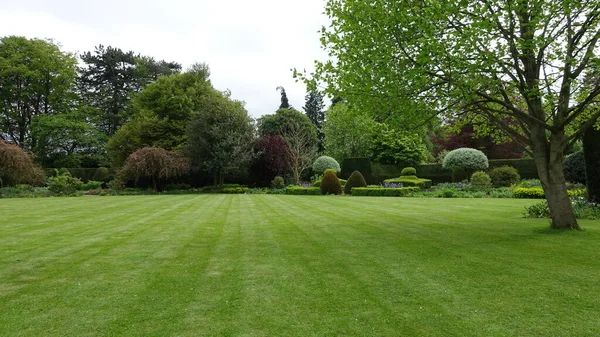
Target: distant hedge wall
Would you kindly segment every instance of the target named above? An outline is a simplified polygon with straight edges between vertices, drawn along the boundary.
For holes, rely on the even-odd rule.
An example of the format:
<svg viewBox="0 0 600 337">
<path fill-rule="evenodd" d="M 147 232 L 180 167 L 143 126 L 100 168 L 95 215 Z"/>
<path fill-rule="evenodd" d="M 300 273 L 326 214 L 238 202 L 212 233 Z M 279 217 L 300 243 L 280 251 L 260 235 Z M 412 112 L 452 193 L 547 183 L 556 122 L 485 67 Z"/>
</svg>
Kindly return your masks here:
<svg viewBox="0 0 600 337">
<path fill-rule="evenodd" d="M 347 180 L 354 171 L 359 171 L 363 176 L 368 184 L 372 176 L 372 166 L 369 158 L 347 158 L 343 160 L 341 169 L 340 178 Z"/>
</svg>

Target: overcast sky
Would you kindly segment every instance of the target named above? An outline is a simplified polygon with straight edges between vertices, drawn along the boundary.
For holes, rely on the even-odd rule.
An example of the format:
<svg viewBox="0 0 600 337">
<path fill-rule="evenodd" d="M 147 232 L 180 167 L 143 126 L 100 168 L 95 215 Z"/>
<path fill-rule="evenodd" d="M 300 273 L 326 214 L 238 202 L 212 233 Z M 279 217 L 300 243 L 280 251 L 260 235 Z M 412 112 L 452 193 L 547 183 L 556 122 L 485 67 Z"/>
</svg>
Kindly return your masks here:
<svg viewBox="0 0 600 337">
<path fill-rule="evenodd" d="M 275 91 L 277 86 L 285 86 L 291 105 L 300 110 L 304 104 L 305 88 L 304 83 L 295 83 L 290 68 L 313 70 L 314 59 L 324 60 L 326 53 L 321 50 L 318 30 L 328 22 L 323 13 L 325 0 L 166 0 L 161 1 L 143 0 L 106 0 L 95 2 L 80 0 L 0 0 L 0 36 L 17 35 L 33 38 L 51 38 L 62 45 L 64 51 L 79 53 L 92 50 L 99 44 L 108 45 L 165 60 L 180 62 L 185 68 L 196 62 L 206 62 L 210 65 L 213 85 L 220 90 L 230 89 L 234 98 L 245 101 L 249 113 L 256 117 L 274 112 L 279 106 L 279 93 Z"/>
</svg>

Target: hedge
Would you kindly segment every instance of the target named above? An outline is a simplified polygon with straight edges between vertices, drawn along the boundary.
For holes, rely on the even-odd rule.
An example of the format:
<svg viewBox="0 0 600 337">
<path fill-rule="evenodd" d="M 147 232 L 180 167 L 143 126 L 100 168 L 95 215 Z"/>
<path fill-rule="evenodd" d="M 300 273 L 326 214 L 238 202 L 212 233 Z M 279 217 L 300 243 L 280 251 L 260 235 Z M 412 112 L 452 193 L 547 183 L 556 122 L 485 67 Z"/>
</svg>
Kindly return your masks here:
<svg viewBox="0 0 600 337">
<path fill-rule="evenodd" d="M 342 163 L 342 169 L 340 175 L 341 178 L 348 179 L 352 172 L 356 171 L 360 172 L 368 183 L 372 178 L 372 165 L 369 158 L 345 158 Z"/>
<path fill-rule="evenodd" d="M 418 192 L 420 189 L 417 187 L 390 188 L 380 188 L 360 187 L 356 187 L 351 190 L 353 196 L 380 196 L 397 197 L 401 197 L 409 195 L 414 192 Z"/>
<path fill-rule="evenodd" d="M 431 187 L 432 185 L 432 180 L 419 178 L 415 176 L 400 176 L 402 177 L 392 179 L 388 179 L 384 180 L 384 183 L 400 183 L 404 186 L 409 187 L 418 187 L 422 189 L 426 189 Z"/>
<path fill-rule="evenodd" d="M 493 167 L 510 166 L 516 168 L 522 180 L 523 179 L 539 179 L 539 177 L 535 163 L 533 159 L 498 159 L 489 161 L 490 169 L 495 168 Z"/>
<path fill-rule="evenodd" d="M 520 188 L 515 188 L 513 191 L 513 197 L 516 198 L 540 199 L 541 199 L 545 198 L 545 194 L 542 188 L 534 187 L 533 188 L 529 188 L 519 187 Z"/>
<path fill-rule="evenodd" d="M 322 195 L 321 190 L 320 188 L 314 187 L 288 186 L 285 190 L 285 194 L 292 195 Z"/>
<path fill-rule="evenodd" d="M 248 192 L 248 187 L 235 187 L 231 188 L 224 188 L 222 189 L 222 193 L 227 194 L 244 194 Z"/>
<path fill-rule="evenodd" d="M 71 177 L 78 178 L 84 182 L 84 183 L 94 179 L 95 172 L 99 169 L 95 168 L 66 168 L 71 173 Z M 56 175 L 56 170 L 59 169 L 51 168 L 45 168 L 44 171 L 47 177 L 51 177 Z M 115 169 L 108 169 L 108 180 L 112 179 L 115 174 Z"/>
</svg>

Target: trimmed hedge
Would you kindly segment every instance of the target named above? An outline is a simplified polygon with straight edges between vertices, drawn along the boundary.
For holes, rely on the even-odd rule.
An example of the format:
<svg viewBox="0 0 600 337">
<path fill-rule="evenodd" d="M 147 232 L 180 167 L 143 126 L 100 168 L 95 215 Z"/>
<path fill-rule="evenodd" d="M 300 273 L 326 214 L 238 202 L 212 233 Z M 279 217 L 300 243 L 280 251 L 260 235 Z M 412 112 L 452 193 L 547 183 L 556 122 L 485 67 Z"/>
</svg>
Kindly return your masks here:
<svg viewBox="0 0 600 337">
<path fill-rule="evenodd" d="M 416 176 L 417 174 L 417 172 L 415 168 L 413 167 L 405 167 L 407 168 L 403 168 L 400 175 L 403 176 Z"/>
<path fill-rule="evenodd" d="M 359 187 L 354 187 L 351 191 L 352 196 L 380 196 L 397 197 L 401 197 L 409 195 L 420 190 L 418 187 L 389 188 L 381 188 Z"/>
<path fill-rule="evenodd" d="M 290 195 L 322 195 L 321 193 L 321 189 L 317 187 L 312 187 L 292 186 L 288 186 L 285 190 L 285 194 Z"/>
<path fill-rule="evenodd" d="M 319 180 L 315 180 L 311 185 L 313 187 L 320 187 L 322 182 L 322 179 L 317 179 Z M 341 186 L 344 187 L 346 185 L 347 181 L 348 180 L 343 179 L 339 179 Z"/>
<path fill-rule="evenodd" d="M 361 173 L 367 182 L 371 181 L 372 177 L 372 165 L 369 158 L 345 158 L 342 163 L 342 170 L 340 176 L 341 178 L 348 179 L 352 172 L 357 171 L 361 172 Z"/>
<path fill-rule="evenodd" d="M 344 187 L 344 193 L 348 195 L 352 193 L 351 189 L 355 187 L 367 187 L 367 184 L 365 179 L 362 174 L 358 171 L 354 171 L 348 179 L 347 183 Z"/>
<path fill-rule="evenodd" d="M 489 171 L 489 176 L 491 179 L 494 187 L 509 187 L 518 184 L 520 181 L 520 176 L 517 169 L 513 167 L 509 166 L 501 166 L 499 167 L 495 167 Z"/>
<path fill-rule="evenodd" d="M 415 176 L 401 176 L 400 178 L 388 179 L 384 180 L 384 183 L 401 183 L 403 186 L 408 187 L 417 187 L 423 189 L 427 189 L 431 187 L 432 185 L 432 180 L 419 178 Z"/>
<path fill-rule="evenodd" d="M 244 194 L 248 192 L 248 187 L 235 187 L 231 188 L 224 188 L 222 189 L 222 193 L 227 194 Z"/>
</svg>

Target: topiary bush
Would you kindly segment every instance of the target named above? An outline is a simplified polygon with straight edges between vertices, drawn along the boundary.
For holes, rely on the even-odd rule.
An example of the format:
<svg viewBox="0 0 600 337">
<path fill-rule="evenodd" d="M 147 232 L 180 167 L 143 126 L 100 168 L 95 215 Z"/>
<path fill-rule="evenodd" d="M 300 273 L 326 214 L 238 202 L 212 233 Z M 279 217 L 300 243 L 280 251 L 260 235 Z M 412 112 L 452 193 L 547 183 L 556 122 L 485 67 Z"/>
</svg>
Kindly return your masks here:
<svg viewBox="0 0 600 337">
<path fill-rule="evenodd" d="M 64 168 L 60 168 L 57 172 L 57 175 L 60 176 L 72 176 L 71 171 L 70 173 L 69 169 L 62 167 Z"/>
<path fill-rule="evenodd" d="M 94 182 L 95 181 L 105 182 L 108 181 L 109 176 L 109 172 L 108 168 L 104 167 L 99 167 L 95 172 L 93 178 Z"/>
<path fill-rule="evenodd" d="M 384 180 L 384 184 L 400 184 L 405 187 L 418 187 L 422 189 L 429 189 L 432 185 L 432 181 L 429 179 L 422 179 L 415 176 L 401 176 L 400 178 L 388 179 Z"/>
<path fill-rule="evenodd" d="M 71 177 L 70 175 L 59 175 L 57 176 L 48 178 L 48 189 L 52 192 L 61 195 L 72 195 L 83 187 L 83 183 L 80 179 Z"/>
<path fill-rule="evenodd" d="M 472 174 L 470 181 L 472 186 L 480 188 L 487 187 L 491 186 L 491 180 L 490 176 L 486 173 L 482 171 L 478 171 Z"/>
<path fill-rule="evenodd" d="M 502 167 L 497 167 L 490 170 L 489 175 L 492 181 L 493 187 L 509 187 L 513 185 L 518 184 L 520 180 L 520 176 L 516 168 L 509 166 L 500 166 Z"/>
<path fill-rule="evenodd" d="M 415 168 L 411 167 L 407 167 L 401 170 L 401 176 L 416 176 L 417 174 L 417 172 Z"/>
<path fill-rule="evenodd" d="M 453 181 L 459 181 L 468 178 L 472 172 L 480 170 L 486 170 L 489 166 L 488 158 L 484 153 L 478 150 L 470 148 L 459 148 L 448 153 L 444 158 L 443 163 L 443 167 L 453 171 Z"/>
<path fill-rule="evenodd" d="M 362 174 L 358 171 L 354 171 L 350 176 L 347 181 L 344 187 L 344 192 L 347 196 L 348 195 L 352 194 L 352 188 L 359 187 L 367 187 L 367 184 L 365 179 Z"/>
<path fill-rule="evenodd" d="M 282 189 L 285 187 L 285 183 L 283 177 L 279 176 L 276 176 L 271 182 L 271 187 L 275 189 Z"/>
<path fill-rule="evenodd" d="M 313 170 L 313 174 L 317 174 L 318 175 L 323 174 L 326 170 L 330 169 L 335 170 L 336 174 L 341 171 L 340 165 L 339 164 L 334 158 L 327 156 L 322 156 L 318 158 L 317 158 L 313 164 L 312 168 Z"/>
<path fill-rule="evenodd" d="M 321 193 L 325 195 L 328 194 L 338 195 L 342 193 L 342 188 L 339 179 L 336 174 L 336 171 L 332 169 L 327 169 L 329 170 L 325 170 L 322 180 L 320 188 L 321 189 Z"/>
<path fill-rule="evenodd" d="M 565 177 L 568 182 L 586 184 L 585 160 L 583 151 L 578 151 L 566 157 L 564 161 L 564 171 Z"/>
</svg>

